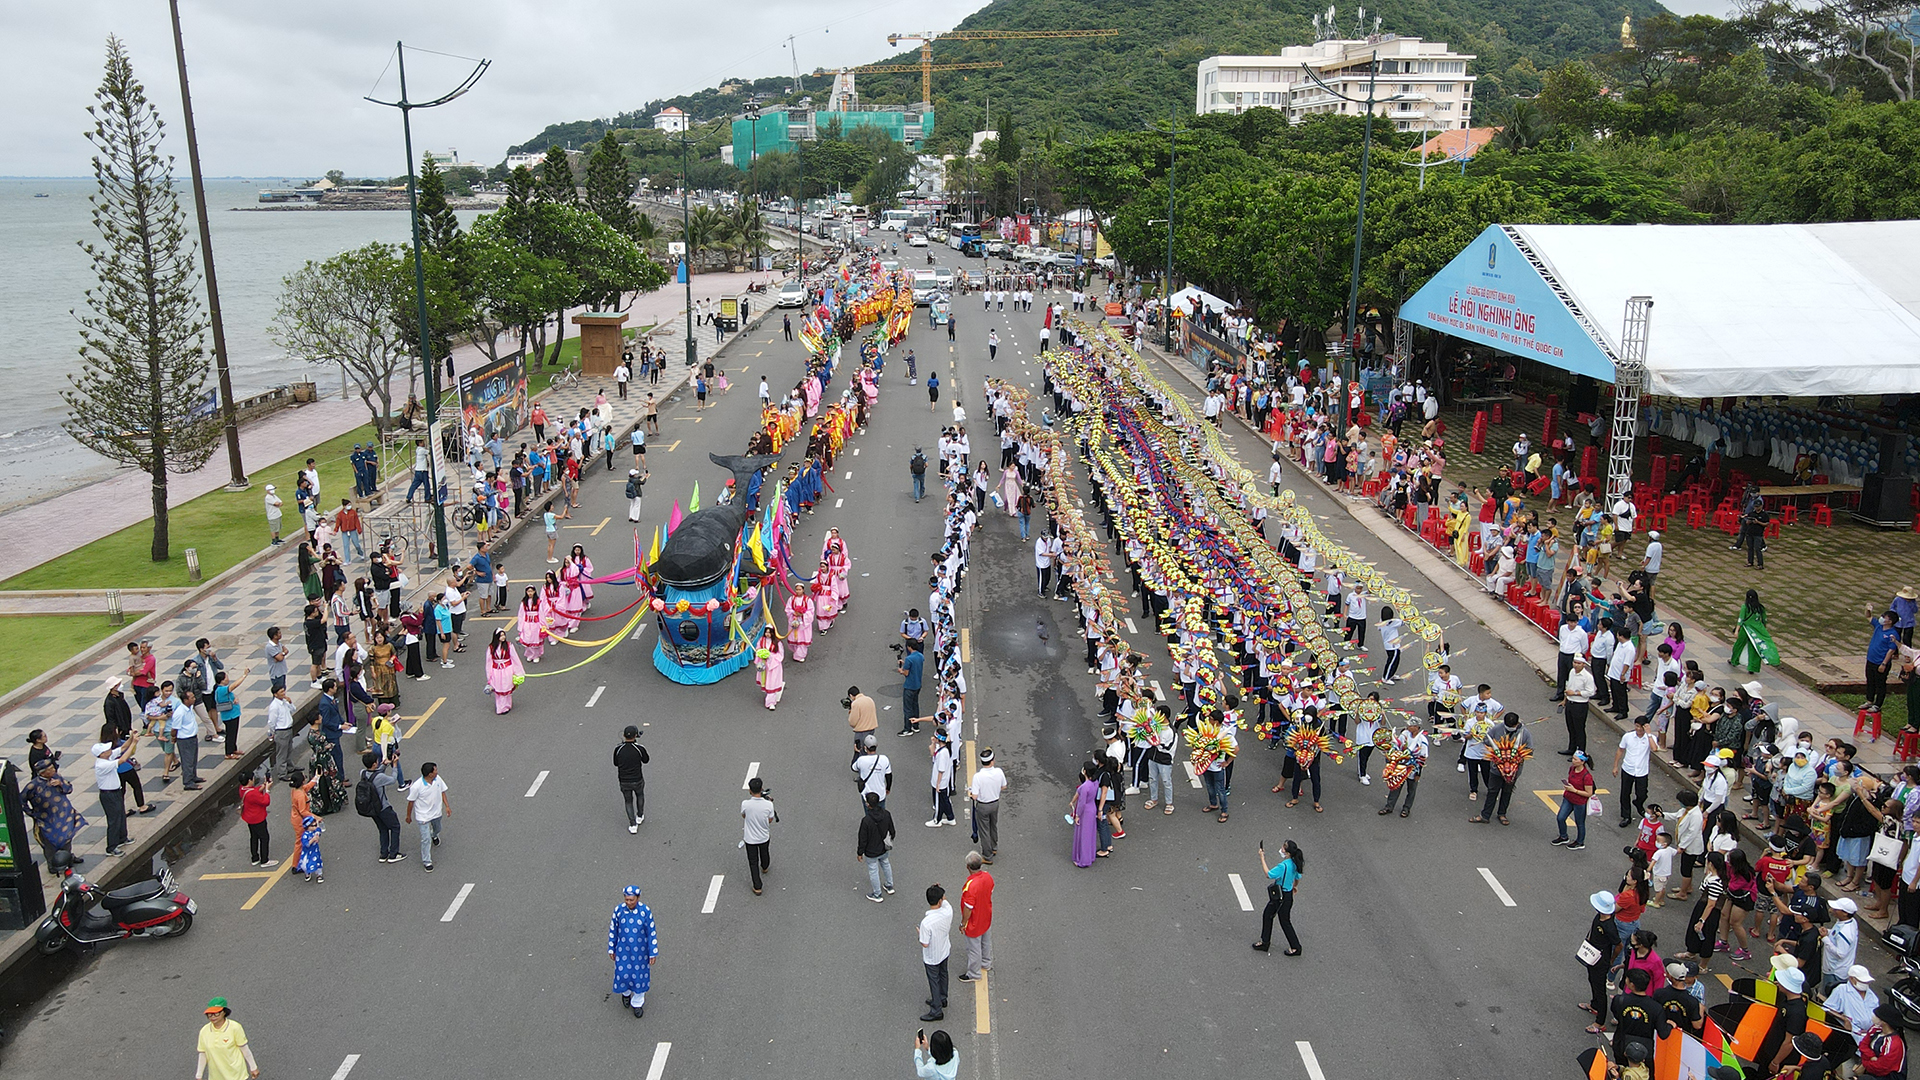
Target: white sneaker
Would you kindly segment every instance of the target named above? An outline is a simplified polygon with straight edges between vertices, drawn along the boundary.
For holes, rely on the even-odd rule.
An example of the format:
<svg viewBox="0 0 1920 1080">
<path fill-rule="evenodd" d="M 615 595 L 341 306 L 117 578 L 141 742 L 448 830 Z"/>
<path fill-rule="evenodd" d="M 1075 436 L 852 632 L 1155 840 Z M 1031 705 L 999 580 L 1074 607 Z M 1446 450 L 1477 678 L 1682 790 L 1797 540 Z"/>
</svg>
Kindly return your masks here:
<svg viewBox="0 0 1920 1080">
<path fill-rule="evenodd" d="M 1467 771 L 1464 763 L 1456 763 L 1456 771 L 1463 773 Z"/>
<path fill-rule="evenodd" d="M 1131 795 L 1140 793 L 1141 788 L 1137 785 L 1130 785 L 1125 788 L 1125 794 Z"/>
<path fill-rule="evenodd" d="M 1371 782 L 1370 777 L 1364 774 L 1359 777 L 1360 783 L 1370 786 Z"/>
<path fill-rule="evenodd" d="M 432 677 L 429 675 L 424 673 L 417 677 L 417 681 L 429 681 Z"/>
<path fill-rule="evenodd" d="M 933 820 L 929 820 L 923 824 L 927 827 L 939 827 L 942 823 L 938 818 Z"/>
<path fill-rule="evenodd" d="M 638 830 L 638 824 L 629 824 L 628 830 L 630 834 L 637 834 Z"/>
</svg>

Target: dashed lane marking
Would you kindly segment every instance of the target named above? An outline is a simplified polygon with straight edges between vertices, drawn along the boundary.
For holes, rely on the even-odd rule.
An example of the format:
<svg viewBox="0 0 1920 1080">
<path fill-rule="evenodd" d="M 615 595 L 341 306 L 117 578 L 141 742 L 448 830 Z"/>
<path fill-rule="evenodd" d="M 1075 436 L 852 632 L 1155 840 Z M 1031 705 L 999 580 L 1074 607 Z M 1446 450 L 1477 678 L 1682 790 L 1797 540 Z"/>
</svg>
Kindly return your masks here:
<svg viewBox="0 0 1920 1080">
<path fill-rule="evenodd" d="M 1517 903 L 1498 880 L 1490 868 L 1481 867 L 1477 870 L 1505 907 L 1517 907 Z"/>
<path fill-rule="evenodd" d="M 724 880 L 724 875 L 716 874 L 711 881 L 701 910 L 701 914 L 711 914 L 715 911 L 718 899 Z"/>
<path fill-rule="evenodd" d="M 1240 874 L 1236 873 L 1228 873 L 1228 877 L 1241 909 L 1244 913 L 1256 910 L 1254 904 L 1247 891 Z"/>
<path fill-rule="evenodd" d="M 970 664 L 970 628 L 962 627 L 960 634 L 960 656 L 963 664 Z"/>
<path fill-rule="evenodd" d="M 606 688 L 604 684 L 597 687 L 587 701 L 584 707 L 591 708 L 595 706 Z"/>
<path fill-rule="evenodd" d="M 332 1076 L 330 1080 L 346 1080 L 361 1056 L 357 1054 L 350 1054 L 345 1056 L 344 1060 Z"/>
<path fill-rule="evenodd" d="M 836 498 L 834 508 L 838 509 L 842 507 L 844 503 L 844 497 Z"/>
<path fill-rule="evenodd" d="M 1309 1042 L 1305 1041 L 1296 1041 L 1296 1047 L 1310 1080 L 1326 1080 L 1326 1077 Z"/>
<path fill-rule="evenodd" d="M 1166 699 L 1163 689 L 1157 680 L 1150 680 L 1149 684 L 1153 692 L 1156 701 L 1164 702 Z"/>
<path fill-rule="evenodd" d="M 535 796 L 544 782 L 550 774 L 548 770 L 542 770 L 538 774 L 532 784 L 526 792 L 524 797 L 531 798 Z"/>
<path fill-rule="evenodd" d="M 448 908 L 439 919 L 442 923 L 452 922 L 468 897 L 475 888 L 475 883 L 466 883 L 461 888 Z"/>
<path fill-rule="evenodd" d="M 845 472 L 843 479 L 848 480 L 852 478 L 853 473 L 850 469 Z"/>
<path fill-rule="evenodd" d="M 677 439 L 674 442 L 665 447 L 666 452 L 673 452 L 683 440 Z"/>
<path fill-rule="evenodd" d="M 662 1080 L 668 1055 L 672 1045 L 671 1042 L 663 1041 L 657 1044 L 653 1057 L 646 1076 L 646 1080 Z"/>
<path fill-rule="evenodd" d="M 1189 778 L 1191 788 L 1201 788 L 1204 786 L 1202 781 L 1197 774 L 1191 762 L 1183 762 L 1184 769 Z"/>
<path fill-rule="evenodd" d="M 743 790 L 747 789 L 750 785 L 751 780 L 758 775 L 760 764 L 758 761 L 754 761 L 749 764 L 742 786 Z"/>
<path fill-rule="evenodd" d="M 1136 635 L 1138 634 L 1138 630 L 1132 618 L 1128 617 L 1125 621 L 1129 634 Z"/>
</svg>

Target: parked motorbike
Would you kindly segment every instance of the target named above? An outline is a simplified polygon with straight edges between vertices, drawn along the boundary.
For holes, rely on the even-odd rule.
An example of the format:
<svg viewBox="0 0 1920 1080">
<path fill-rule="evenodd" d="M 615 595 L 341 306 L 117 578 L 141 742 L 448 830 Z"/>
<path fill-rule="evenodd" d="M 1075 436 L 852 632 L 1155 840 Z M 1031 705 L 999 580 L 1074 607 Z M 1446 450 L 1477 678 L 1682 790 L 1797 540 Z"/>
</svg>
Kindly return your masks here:
<svg viewBox="0 0 1920 1080">
<path fill-rule="evenodd" d="M 1920 1026 L 1920 935 L 1911 927 L 1899 926 L 1889 932 L 1890 941 L 1901 949 L 1897 968 L 1893 974 L 1896 980 L 1887 991 L 1887 1001 L 1899 1014 L 1902 1022 L 1909 1030 Z"/>
<path fill-rule="evenodd" d="M 170 869 L 163 869 L 160 876 L 107 892 L 92 884 L 62 859 L 55 859 L 62 876 L 62 886 L 49 911 L 36 930 L 36 943 L 42 953 L 52 955 L 71 945 L 92 945 L 135 937 L 162 938 L 184 935 L 191 927 L 198 904 L 177 889 Z"/>
</svg>

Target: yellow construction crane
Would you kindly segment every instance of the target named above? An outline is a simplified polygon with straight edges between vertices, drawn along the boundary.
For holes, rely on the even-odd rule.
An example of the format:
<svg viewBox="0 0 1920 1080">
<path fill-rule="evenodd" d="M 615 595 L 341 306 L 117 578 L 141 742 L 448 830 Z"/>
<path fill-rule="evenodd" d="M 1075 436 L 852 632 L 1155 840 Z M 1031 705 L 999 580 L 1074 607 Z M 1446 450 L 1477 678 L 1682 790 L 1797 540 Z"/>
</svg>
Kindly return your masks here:
<svg viewBox="0 0 1920 1080">
<path fill-rule="evenodd" d="M 932 64 L 931 49 L 935 40 L 994 40 L 1096 38 L 1119 36 L 1119 29 L 1097 29 L 1093 30 L 1052 30 L 1030 31 L 1006 30 L 955 30 L 942 33 L 928 32 L 917 34 L 890 34 L 887 39 L 889 47 L 896 47 L 902 41 L 920 41 L 920 62 L 918 66 L 922 76 L 922 102 L 931 105 L 931 73 L 937 68 Z M 938 70 L 947 70 L 964 65 L 943 65 Z"/>
</svg>

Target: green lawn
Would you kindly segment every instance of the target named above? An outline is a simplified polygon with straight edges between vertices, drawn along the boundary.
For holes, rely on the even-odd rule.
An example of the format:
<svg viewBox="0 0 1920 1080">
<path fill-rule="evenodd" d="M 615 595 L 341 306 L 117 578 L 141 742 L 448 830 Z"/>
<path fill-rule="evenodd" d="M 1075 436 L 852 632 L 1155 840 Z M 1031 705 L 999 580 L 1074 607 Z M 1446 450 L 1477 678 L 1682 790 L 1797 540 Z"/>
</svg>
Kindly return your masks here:
<svg viewBox="0 0 1920 1080">
<path fill-rule="evenodd" d="M 316 457 L 325 503 L 336 507 L 339 496 L 352 490 L 352 472 L 348 460 L 353 444 L 375 438 L 370 425 L 292 455 L 269 466 L 252 470 L 253 487 L 243 492 L 214 491 L 173 508 L 170 513 L 170 559 L 158 563 L 151 561 L 152 524 L 150 518 L 1 582 L 0 590 L 189 587 L 184 551 L 190 547 L 198 550 L 203 579 L 210 579 L 258 552 L 269 540 L 263 507 L 264 484 L 275 484 L 284 503 L 283 536 L 300 528 L 293 495 L 298 473 L 307 457 Z"/>
<path fill-rule="evenodd" d="M 0 615 L 0 653 L 9 657 L 9 663 L 0 668 L 0 695 L 9 692 L 103 640 L 122 632 L 145 613 L 128 612 L 125 626 L 110 626 L 105 615 Z"/>
<path fill-rule="evenodd" d="M 533 371 L 530 360 L 528 374 L 529 394 L 535 397 L 548 389 L 555 374 L 564 369 L 577 367 L 579 362 L 580 339 L 576 332 L 562 343 L 558 363 L 554 366 L 544 366 L 538 371 Z M 623 337 L 631 341 L 653 329 L 653 323 L 638 327 L 623 328 Z"/>
</svg>

